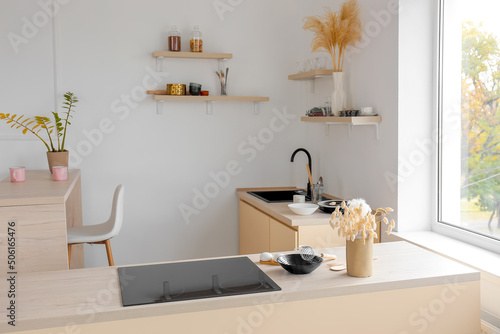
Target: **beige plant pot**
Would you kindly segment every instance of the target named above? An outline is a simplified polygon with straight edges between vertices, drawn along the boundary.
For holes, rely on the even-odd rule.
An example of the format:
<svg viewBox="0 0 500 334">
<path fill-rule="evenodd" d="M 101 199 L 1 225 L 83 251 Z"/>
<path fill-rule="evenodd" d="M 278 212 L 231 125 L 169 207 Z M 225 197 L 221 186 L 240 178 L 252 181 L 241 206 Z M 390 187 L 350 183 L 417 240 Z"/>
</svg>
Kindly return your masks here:
<svg viewBox="0 0 500 334">
<path fill-rule="evenodd" d="M 68 166 L 69 158 L 69 151 L 65 151 L 61 152 L 47 152 L 47 158 L 50 172 L 52 173 L 52 167 L 55 166 Z"/>
<path fill-rule="evenodd" d="M 358 277 L 367 277 L 372 276 L 373 272 L 373 238 L 367 238 L 363 244 L 363 238 L 357 238 L 353 241 L 346 241 L 346 251 L 347 273 L 349 276 Z"/>
</svg>

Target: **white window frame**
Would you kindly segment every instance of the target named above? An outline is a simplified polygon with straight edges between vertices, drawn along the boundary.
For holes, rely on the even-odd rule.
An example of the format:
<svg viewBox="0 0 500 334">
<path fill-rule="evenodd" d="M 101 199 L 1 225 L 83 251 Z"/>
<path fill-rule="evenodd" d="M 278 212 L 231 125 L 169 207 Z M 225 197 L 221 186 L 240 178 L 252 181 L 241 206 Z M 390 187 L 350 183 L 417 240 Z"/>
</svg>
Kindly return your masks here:
<svg viewBox="0 0 500 334">
<path fill-rule="evenodd" d="M 466 242 L 475 246 L 495 252 L 500 254 L 500 241 L 484 235 L 470 231 L 449 223 L 441 221 L 442 200 L 441 196 L 442 192 L 442 170 L 441 172 L 443 148 L 441 140 L 439 140 L 437 150 L 436 178 L 437 182 L 436 187 L 437 201 L 436 220 L 432 225 L 432 231 Z M 437 0 L 437 32 L 436 59 L 437 69 L 435 77 L 436 83 L 435 97 L 436 119 L 438 126 L 438 138 L 442 138 L 444 105 L 443 100 L 443 64 L 444 16 L 444 4 L 446 0 Z"/>
</svg>

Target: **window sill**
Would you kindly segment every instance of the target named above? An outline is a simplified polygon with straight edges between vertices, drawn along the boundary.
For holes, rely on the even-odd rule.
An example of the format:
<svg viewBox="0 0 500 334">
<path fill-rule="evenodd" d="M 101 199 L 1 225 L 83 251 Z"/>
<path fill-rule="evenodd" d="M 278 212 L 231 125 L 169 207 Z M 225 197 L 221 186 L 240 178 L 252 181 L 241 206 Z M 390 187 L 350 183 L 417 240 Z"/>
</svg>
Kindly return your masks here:
<svg viewBox="0 0 500 334">
<path fill-rule="evenodd" d="M 469 244 L 431 231 L 418 231 L 416 232 L 409 232 L 393 233 L 394 236 L 454 260 L 482 272 L 487 273 L 500 278 L 500 268 L 497 263 L 500 263 L 500 254 L 495 253 Z"/>
</svg>

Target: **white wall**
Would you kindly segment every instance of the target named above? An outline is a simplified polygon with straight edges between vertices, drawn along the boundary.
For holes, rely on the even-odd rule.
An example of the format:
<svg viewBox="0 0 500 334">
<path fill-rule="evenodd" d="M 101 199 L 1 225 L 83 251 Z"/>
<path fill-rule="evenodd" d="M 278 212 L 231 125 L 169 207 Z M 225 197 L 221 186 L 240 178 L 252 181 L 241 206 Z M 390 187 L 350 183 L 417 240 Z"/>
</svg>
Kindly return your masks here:
<svg viewBox="0 0 500 334">
<path fill-rule="evenodd" d="M 331 94 L 331 82 L 318 80 L 314 95 L 303 94 L 301 83 L 287 80 L 287 75 L 296 71 L 295 61 L 310 57 L 310 34 L 301 30 L 304 16 L 321 13 L 325 5 L 337 10 L 342 1 L 263 0 L 243 1 L 220 18 L 213 6 L 214 2 L 206 0 L 173 1 L 73 0 L 62 6 L 56 18 L 57 97 L 70 89 L 81 99 L 69 135 L 69 144 L 72 154 L 72 168 L 82 168 L 84 221 L 88 225 L 107 219 L 113 188 L 121 182 L 126 186 L 126 210 L 123 231 L 112 243 L 116 264 L 125 264 L 233 254 L 237 253 L 237 187 L 298 185 L 306 185 L 305 155 L 298 156 L 295 163 L 290 163 L 290 155 L 296 147 L 306 147 L 313 153 L 314 179 L 322 175 L 326 183 L 325 191 L 340 196 L 362 196 L 374 206 L 397 206 L 397 194 L 384 179 L 384 172 L 397 173 L 397 17 L 391 16 L 387 25 L 379 23 L 380 29 L 346 65 L 346 81 L 353 106 L 373 106 L 383 117 L 380 141 L 375 140 L 375 129 L 371 127 L 355 128 L 350 139 L 344 127 L 332 127 L 329 136 L 325 136 L 323 126 L 303 123 L 297 119 L 309 108 Z M 213 116 L 208 116 L 202 103 L 165 103 L 163 116 L 156 115 L 156 105 L 151 98 L 141 96 L 141 84 L 155 66 L 151 52 L 166 49 L 166 35 L 174 23 L 181 30 L 184 50 L 193 25 L 198 25 L 203 33 L 206 52 L 231 52 L 228 92 L 232 95 L 269 95 L 272 101 L 261 105 L 260 115 L 254 116 L 252 103 L 216 103 Z M 9 95 L 2 98 L 1 110 L 46 114 L 54 107 L 51 96 L 54 84 L 51 27 L 49 23 L 25 44 L 20 45 L 18 55 L 2 38 L 2 74 L 0 84 Z M 168 82 L 199 82 L 213 94 L 217 94 L 216 61 L 164 60 L 164 66 L 169 75 L 161 80 L 159 88 Z M 0 177 L 6 177 L 8 166 L 21 164 L 30 169 L 46 169 L 44 146 L 37 142 L 0 141 Z M 241 171 L 187 224 L 178 209 L 182 204 L 191 206 L 196 189 L 202 191 L 212 180 L 209 173 L 222 171 L 233 159 L 240 164 Z M 23 15 L 31 21 L 33 14 L 41 10 L 37 1 L 1 2 L 2 32 L 21 33 Z M 361 0 L 363 23 L 378 22 L 370 11 L 380 12 L 388 7 L 388 0 Z M 271 120 L 285 110 L 298 116 L 271 138 L 266 137 Z M 103 248 L 86 246 L 86 267 L 107 265 Z M 255 159 L 249 152 L 251 138 L 260 135 L 266 142 L 256 153 Z M 108 120 L 112 130 L 100 137 L 97 130 L 103 120 Z M 6 134 L 5 125 L 0 124 L 0 134 Z M 132 99 L 128 107 L 125 101 L 127 96 Z"/>
<path fill-rule="evenodd" d="M 402 232 L 409 231 L 430 230 L 431 222 L 435 221 L 437 215 L 435 205 L 428 205 L 437 201 L 435 194 L 436 184 L 434 169 L 436 155 L 435 144 L 437 132 L 437 122 L 434 91 L 436 87 L 435 72 L 437 18 L 435 14 L 437 6 L 435 1 L 429 1 L 401 0 L 401 19 L 399 23 L 399 97 L 399 115 L 398 126 L 399 130 L 398 143 L 399 164 L 398 169 L 398 195 L 399 221 L 398 230 Z"/>
<path fill-rule="evenodd" d="M 348 136 L 348 127 L 343 125 L 331 125 L 327 136 L 324 124 L 305 124 L 304 129 L 307 134 L 307 144 L 316 159 L 315 179 L 322 175 L 328 192 L 344 198 L 363 197 L 374 208 L 389 206 L 397 210 L 397 184 L 391 185 L 386 179 L 386 175 L 397 175 L 398 111 L 398 16 L 394 14 L 398 1 L 360 1 L 363 36 L 358 48 L 344 62 L 345 86 L 348 97 L 348 107 L 360 108 L 366 106 L 370 106 L 383 117 L 380 129 L 380 139 L 376 140 L 376 130 L 374 126 L 363 126 L 353 127 L 351 137 Z M 331 79 L 320 79 L 315 83 L 314 92 L 310 98 L 312 102 L 321 105 L 332 92 L 333 84 Z M 327 1 L 304 5 L 304 16 L 322 13 L 324 6 L 328 5 Z M 304 31 L 301 35 L 301 44 L 308 46 L 313 34 Z M 308 57 L 309 50 L 305 48 L 301 51 L 302 57 Z"/>
</svg>

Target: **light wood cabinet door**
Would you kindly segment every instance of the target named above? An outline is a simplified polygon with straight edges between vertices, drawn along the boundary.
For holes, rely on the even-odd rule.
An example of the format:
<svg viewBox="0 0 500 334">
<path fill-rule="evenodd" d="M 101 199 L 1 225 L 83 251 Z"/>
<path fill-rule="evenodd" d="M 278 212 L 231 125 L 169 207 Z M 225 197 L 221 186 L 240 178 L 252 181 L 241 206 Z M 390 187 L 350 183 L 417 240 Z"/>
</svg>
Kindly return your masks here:
<svg viewBox="0 0 500 334">
<path fill-rule="evenodd" d="M 334 247 L 345 246 L 346 243 L 345 238 L 338 236 L 337 230 L 333 230 L 330 225 L 313 225 L 309 226 L 299 226 L 298 241 L 298 245 L 308 245 L 315 249 L 318 248 L 325 248 Z"/>
<path fill-rule="evenodd" d="M 270 252 L 293 251 L 297 245 L 297 231 L 287 226 L 272 218 L 269 218 L 270 222 Z"/>
<path fill-rule="evenodd" d="M 269 226 L 269 216 L 265 214 L 248 204 L 242 201 L 239 201 L 239 254 L 251 254 L 265 252 L 269 252 L 270 239 Z"/>
</svg>

